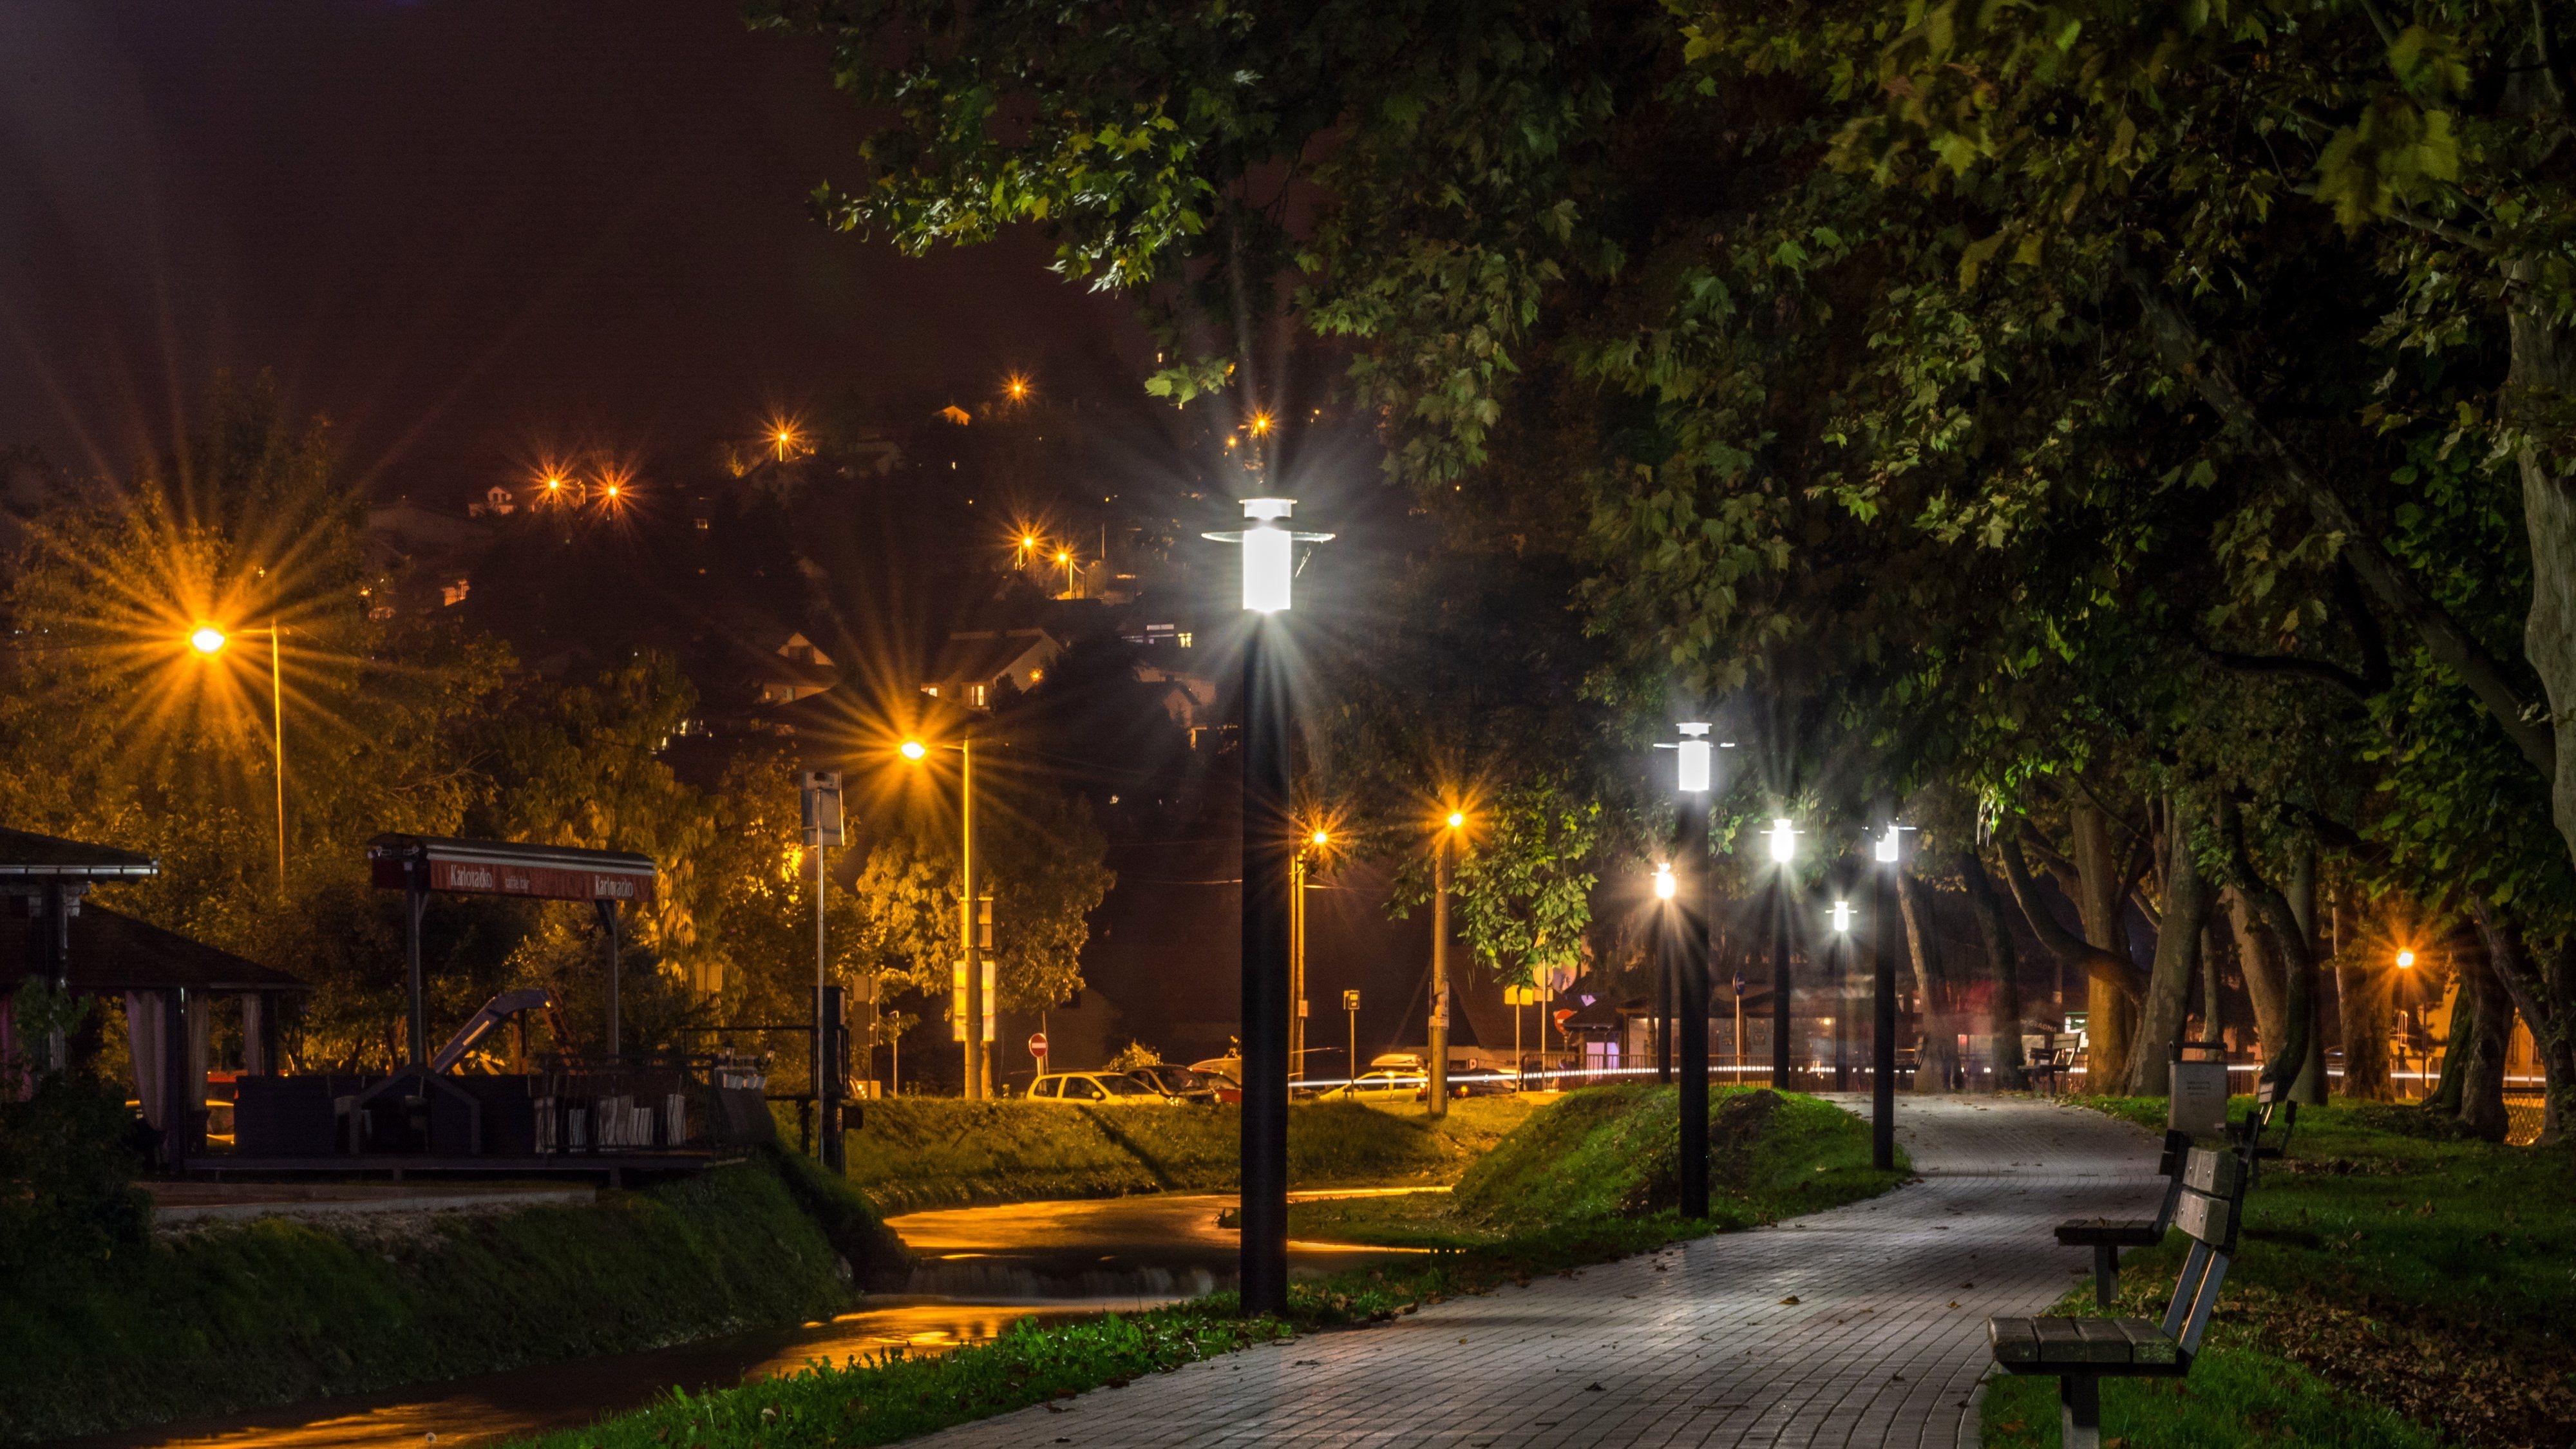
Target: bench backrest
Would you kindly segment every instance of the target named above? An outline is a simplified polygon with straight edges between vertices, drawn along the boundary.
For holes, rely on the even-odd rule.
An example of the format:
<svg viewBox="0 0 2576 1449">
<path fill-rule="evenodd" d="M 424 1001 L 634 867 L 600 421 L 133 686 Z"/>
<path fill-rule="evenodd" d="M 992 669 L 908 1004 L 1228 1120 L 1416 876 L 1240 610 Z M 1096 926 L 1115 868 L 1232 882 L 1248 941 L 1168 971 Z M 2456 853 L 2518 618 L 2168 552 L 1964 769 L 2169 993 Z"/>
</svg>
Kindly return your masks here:
<svg viewBox="0 0 2576 1449">
<path fill-rule="evenodd" d="M 2186 1357 L 2197 1352 L 2235 1249 L 2244 1194 L 2250 1175 L 2243 1160 L 2235 1151 L 2197 1146 L 2189 1148 L 2176 1187 L 2178 1194 L 2171 1221 L 2194 1242 L 2162 1325 Z"/>
</svg>

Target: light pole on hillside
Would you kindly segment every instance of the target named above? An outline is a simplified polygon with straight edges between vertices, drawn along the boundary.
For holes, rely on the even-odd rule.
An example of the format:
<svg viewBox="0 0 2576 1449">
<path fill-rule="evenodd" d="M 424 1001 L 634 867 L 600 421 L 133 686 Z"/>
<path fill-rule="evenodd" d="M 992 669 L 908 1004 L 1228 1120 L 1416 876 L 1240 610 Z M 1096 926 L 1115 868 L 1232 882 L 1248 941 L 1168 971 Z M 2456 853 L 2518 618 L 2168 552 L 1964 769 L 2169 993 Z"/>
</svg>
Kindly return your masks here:
<svg viewBox="0 0 2576 1449">
<path fill-rule="evenodd" d="M 1898 937 L 1896 893 L 1904 827 L 1891 822 L 1875 844 L 1873 855 L 1878 866 L 1876 919 L 1874 923 L 1874 1002 L 1872 1122 L 1873 1167 L 1882 1170 L 1893 1170 L 1897 1015 L 1895 957 Z"/>
<path fill-rule="evenodd" d="M 1791 1085 L 1790 1039 L 1792 1027 L 1791 993 L 1792 985 L 1789 955 L 1788 895 L 1796 852 L 1796 832 L 1790 819 L 1775 818 L 1768 833 L 1769 853 L 1775 867 L 1772 889 L 1772 942 L 1773 1030 L 1771 1084 L 1775 1090 L 1787 1090 Z"/>
<path fill-rule="evenodd" d="M 1706 722 L 1681 723 L 1677 748 L 1677 841 L 1673 866 L 1676 888 L 1669 922 L 1677 941 L 1679 1158 L 1682 1216 L 1705 1219 L 1708 1209 L 1709 1012 L 1709 942 L 1711 871 L 1709 867 L 1710 812 L 1713 795 L 1713 747 Z"/>
<path fill-rule="evenodd" d="M 1253 617 L 1246 636 L 1241 699 L 1241 1011 L 1243 1060 L 1240 1185 L 1240 1298 L 1246 1315 L 1284 1315 L 1287 1305 L 1287 1123 L 1289 1063 L 1290 888 L 1295 838 L 1284 658 L 1275 658 L 1290 609 L 1296 541 L 1327 541 L 1331 534 L 1300 534 L 1285 528 L 1294 500 L 1274 497 L 1244 500 L 1247 529 L 1203 536 L 1240 545 L 1242 608 Z"/>
<path fill-rule="evenodd" d="M 282 718 L 282 696 L 281 627 L 273 618 L 271 624 L 261 628 L 229 631 L 208 621 L 197 624 L 188 636 L 188 645 L 200 656 L 211 659 L 225 649 L 233 634 L 265 635 L 270 645 L 269 670 L 272 688 L 272 731 L 277 873 L 277 891 L 282 902 L 287 894 L 287 840 Z"/>
</svg>

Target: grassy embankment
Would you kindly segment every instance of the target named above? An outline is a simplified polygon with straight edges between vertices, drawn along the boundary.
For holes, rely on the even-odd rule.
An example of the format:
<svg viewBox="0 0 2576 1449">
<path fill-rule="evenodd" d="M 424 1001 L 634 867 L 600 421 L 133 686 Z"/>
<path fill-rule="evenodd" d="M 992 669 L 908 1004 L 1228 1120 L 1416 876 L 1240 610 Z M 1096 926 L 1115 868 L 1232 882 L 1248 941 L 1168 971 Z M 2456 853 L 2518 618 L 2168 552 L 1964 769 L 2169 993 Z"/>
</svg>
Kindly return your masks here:
<svg viewBox="0 0 2576 1449">
<path fill-rule="evenodd" d="M 673 1343 L 752 1326 L 800 1322 L 845 1309 L 852 1295 L 840 1263 L 862 1270 L 895 1248 L 864 1199 L 789 1154 L 773 1154 L 668 1186 L 602 1195 L 596 1206 L 541 1206 L 503 1215 L 447 1214 L 352 1220 L 339 1229 L 279 1218 L 204 1228 L 90 1261 L 59 1261 L 0 1283 L 0 1441 L 37 1441 L 202 1414 Z"/>
<path fill-rule="evenodd" d="M 1109 1197 L 1141 1192 L 1227 1190 L 1235 1186 L 1239 1160 L 1239 1112 L 1231 1106 L 1076 1107 L 1008 1101 L 909 1098 L 866 1104 L 862 1129 L 846 1134 L 848 1179 L 888 1214 L 985 1203 L 1055 1198 Z M 1305 1103 L 1291 1107 L 1291 1180 L 1301 1187 L 1448 1183 L 1529 1117 L 1531 1106 L 1515 1096 L 1462 1100 L 1437 1122 L 1415 1110 L 1379 1110 L 1357 1103 Z"/>
<path fill-rule="evenodd" d="M 2243 1237 L 2203 1354 L 2187 1380 L 2105 1380 L 2104 1431 L 2134 1449 L 2274 1444 L 2400 1449 L 2438 1445 L 2567 1446 L 2576 1434 L 2576 1159 L 2563 1150 L 2507 1147 L 2459 1137 L 2408 1107 L 2339 1104 L 2303 1110 L 2287 1159 L 2269 1163 L 2247 1202 Z M 1983 1410 L 1984 1442 L 1993 1449 L 2057 1444 L 2055 1380 L 2003 1377 L 1990 1383 Z M 2175 1233 L 2163 1247 L 2125 1255 L 2121 1315 L 2161 1317 L 2188 1242 Z M 2161 1130 L 2162 1099 L 2094 1099 L 2088 1105 Z M 2055 1311 L 2092 1314 L 2089 1286 Z"/>
<path fill-rule="evenodd" d="M 1629 1086 L 1589 1089 L 1538 1110 L 1469 1169 L 1448 1206 L 1433 1195 L 1399 1200 L 1434 1209 L 1426 1217 L 1346 1216 L 1332 1221 L 1383 1240 L 1405 1238 L 1441 1248 L 1405 1270 L 1368 1270 L 1292 1287 L 1289 1319 L 1243 1319 L 1231 1292 L 1150 1312 L 1044 1328 L 1024 1322 L 993 1343 L 926 1360 L 890 1357 L 815 1367 L 788 1379 L 695 1396 L 680 1393 L 644 1411 L 537 1441 L 541 1449 L 843 1449 L 882 1444 L 1160 1371 L 1301 1331 L 1385 1319 L 1449 1296 L 1478 1293 L 1654 1248 L 1677 1238 L 1769 1220 L 1874 1195 L 1904 1178 L 1868 1169 L 1867 1125 L 1823 1103 L 1755 1090 L 1721 1094 L 1712 1111 L 1712 1191 L 1720 1210 L 1705 1223 L 1677 1216 L 1679 1180 L 1673 1168 L 1674 1096 L 1670 1089 Z M 1335 1143 L 1378 1143 L 1381 1127 L 1348 1114 L 1365 1111 L 1403 1124 L 1413 1112 L 1337 1107 L 1305 1150 L 1310 1162 L 1356 1161 Z"/>
</svg>

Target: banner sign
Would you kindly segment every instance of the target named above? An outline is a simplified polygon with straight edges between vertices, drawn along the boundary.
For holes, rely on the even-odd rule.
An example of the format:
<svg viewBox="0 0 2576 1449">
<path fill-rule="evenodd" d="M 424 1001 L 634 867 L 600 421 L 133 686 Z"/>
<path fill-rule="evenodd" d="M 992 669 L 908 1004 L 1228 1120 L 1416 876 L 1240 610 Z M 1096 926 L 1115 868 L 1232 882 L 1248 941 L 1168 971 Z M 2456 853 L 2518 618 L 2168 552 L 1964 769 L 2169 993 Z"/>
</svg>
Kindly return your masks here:
<svg viewBox="0 0 2576 1449">
<path fill-rule="evenodd" d="M 398 890 L 412 885 L 411 871 L 425 867 L 425 888 L 434 893 L 501 895 L 540 899 L 643 904 L 654 900 L 658 871 L 651 858 L 628 853 L 426 837 L 384 836 L 370 843 L 369 854 L 374 885 Z"/>
</svg>

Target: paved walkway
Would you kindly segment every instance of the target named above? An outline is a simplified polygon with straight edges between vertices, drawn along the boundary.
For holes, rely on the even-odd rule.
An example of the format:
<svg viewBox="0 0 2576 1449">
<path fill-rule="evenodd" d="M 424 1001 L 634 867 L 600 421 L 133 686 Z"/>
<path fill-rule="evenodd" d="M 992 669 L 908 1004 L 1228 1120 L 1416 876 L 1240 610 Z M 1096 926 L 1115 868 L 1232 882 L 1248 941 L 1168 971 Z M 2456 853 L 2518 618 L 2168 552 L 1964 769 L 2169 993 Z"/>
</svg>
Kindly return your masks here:
<svg viewBox="0 0 2576 1449">
<path fill-rule="evenodd" d="M 2087 1254 L 2055 1246 L 2049 1228 L 2070 1215 L 2152 1213 L 2156 1143 L 2147 1133 L 2088 1112 L 2029 1101 L 1907 1098 L 1900 1103 L 1900 1137 L 1924 1181 L 1874 1200 L 1757 1231 L 1696 1240 L 1653 1255 L 1426 1308 L 1388 1325 L 1259 1347 L 1073 1400 L 1059 1413 L 1037 1407 L 954 1429 L 925 1441 L 949 1449 L 1283 1444 L 1524 1449 L 1540 1446 L 1974 1446 L 1974 1392 L 1986 1365 L 1985 1317 L 2039 1311 L 2088 1275 Z"/>
</svg>

